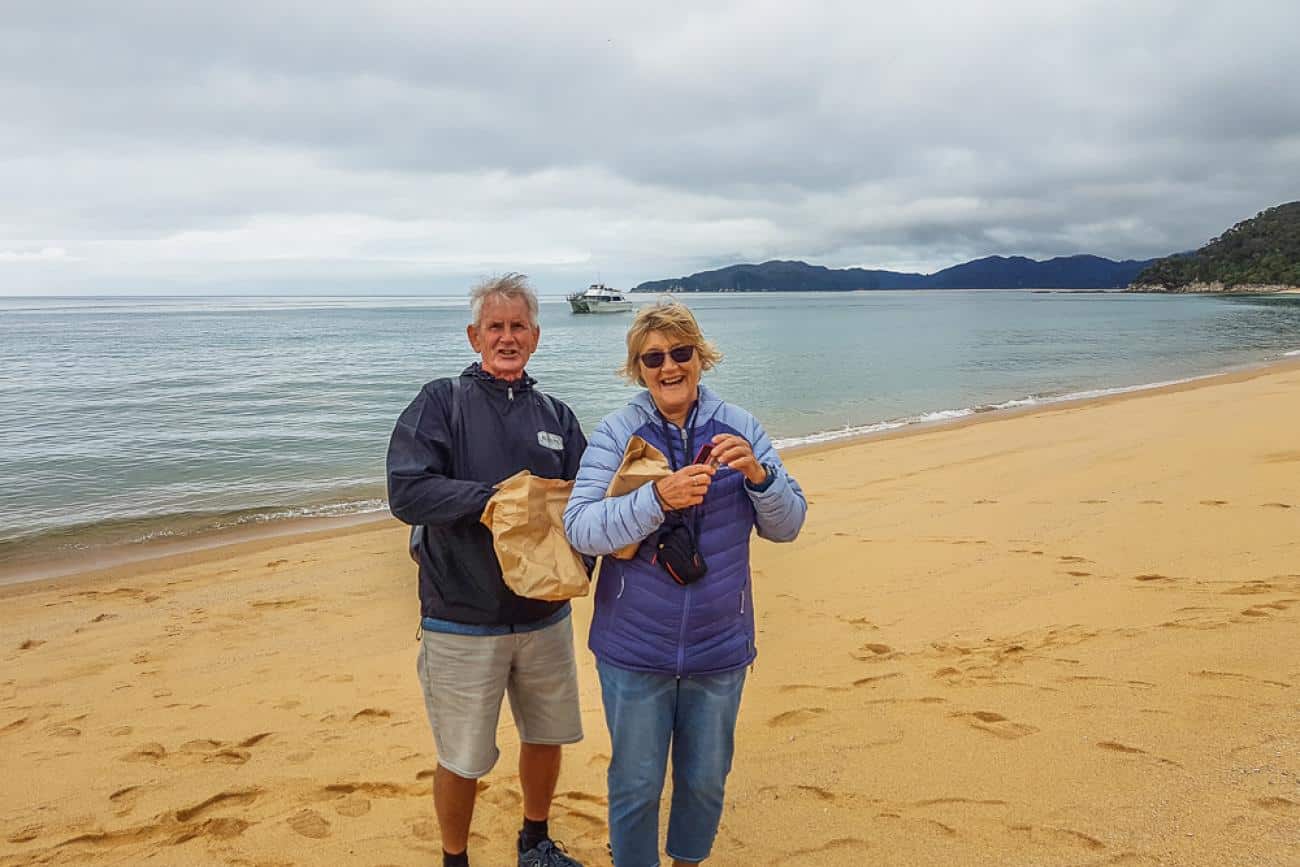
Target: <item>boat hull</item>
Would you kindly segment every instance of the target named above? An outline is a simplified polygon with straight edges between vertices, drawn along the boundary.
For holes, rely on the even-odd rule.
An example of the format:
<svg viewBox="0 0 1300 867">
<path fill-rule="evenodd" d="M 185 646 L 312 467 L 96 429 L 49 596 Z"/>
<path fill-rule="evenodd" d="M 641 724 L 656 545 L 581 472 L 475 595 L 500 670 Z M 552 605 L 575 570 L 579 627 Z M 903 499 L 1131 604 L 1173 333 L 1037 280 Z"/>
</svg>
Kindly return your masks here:
<svg viewBox="0 0 1300 867">
<path fill-rule="evenodd" d="M 632 310 L 633 304 L 629 301 L 619 301 L 587 300 L 585 303 L 586 310 L 584 312 L 600 314 L 605 313 L 617 313 L 626 312 Z"/>
</svg>

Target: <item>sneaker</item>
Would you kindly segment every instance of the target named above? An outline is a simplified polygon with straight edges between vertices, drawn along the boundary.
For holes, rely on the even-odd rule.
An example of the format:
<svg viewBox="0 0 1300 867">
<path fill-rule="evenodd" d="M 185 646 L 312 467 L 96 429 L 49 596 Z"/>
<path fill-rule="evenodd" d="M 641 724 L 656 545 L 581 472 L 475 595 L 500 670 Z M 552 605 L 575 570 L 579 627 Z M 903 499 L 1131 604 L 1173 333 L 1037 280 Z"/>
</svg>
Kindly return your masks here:
<svg viewBox="0 0 1300 867">
<path fill-rule="evenodd" d="M 520 852 L 518 860 L 519 867 L 583 867 L 583 865 L 568 855 L 562 844 L 548 839 L 544 840 L 535 847 L 526 851 Z"/>
</svg>

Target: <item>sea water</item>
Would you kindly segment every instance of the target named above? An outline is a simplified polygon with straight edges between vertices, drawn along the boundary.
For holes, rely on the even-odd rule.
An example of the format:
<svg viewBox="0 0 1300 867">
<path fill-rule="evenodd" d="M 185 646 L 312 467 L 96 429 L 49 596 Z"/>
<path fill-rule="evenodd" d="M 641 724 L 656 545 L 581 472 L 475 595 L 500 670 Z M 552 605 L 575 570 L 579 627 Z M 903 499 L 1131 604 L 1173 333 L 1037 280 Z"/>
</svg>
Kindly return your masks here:
<svg viewBox="0 0 1300 867">
<path fill-rule="evenodd" d="M 466 339 L 467 305 L 464 298 L 219 298 L 0 299 L 0 568 L 34 556 L 84 551 L 299 517 L 384 511 L 384 451 L 395 418 L 428 379 L 456 374 L 475 359 Z M 1181 381 L 1300 352 L 1300 297 L 1218 297 L 1012 291 L 892 292 L 682 295 L 725 358 L 703 381 L 725 398 L 753 412 L 780 448 L 1010 407 Z M 572 315 L 563 299 L 542 300 L 540 347 L 527 368 L 543 389 L 571 404 L 586 430 L 637 392 L 617 376 L 630 314 Z"/>
</svg>

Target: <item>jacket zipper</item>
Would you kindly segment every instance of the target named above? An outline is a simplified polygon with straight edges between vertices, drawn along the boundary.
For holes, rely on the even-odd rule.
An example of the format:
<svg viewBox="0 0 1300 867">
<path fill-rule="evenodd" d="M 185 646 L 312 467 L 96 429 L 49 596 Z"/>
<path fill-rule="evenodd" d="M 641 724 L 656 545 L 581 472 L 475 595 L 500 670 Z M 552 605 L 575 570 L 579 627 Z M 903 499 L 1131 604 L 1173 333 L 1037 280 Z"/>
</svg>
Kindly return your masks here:
<svg viewBox="0 0 1300 867">
<path fill-rule="evenodd" d="M 691 586 L 687 585 L 684 589 L 683 605 L 679 638 L 677 658 L 677 678 L 679 679 L 683 676 L 684 666 L 685 644 L 688 617 L 690 606 Z M 679 429 L 683 454 L 683 465 L 690 461 L 688 433 L 684 427 Z"/>
<path fill-rule="evenodd" d="M 677 678 L 679 679 L 683 676 L 684 666 L 684 661 L 685 643 L 687 623 L 690 606 L 691 586 L 687 585 L 684 589 L 684 598 L 678 647 L 677 660 Z"/>
<path fill-rule="evenodd" d="M 508 398 L 509 402 L 514 400 L 513 390 L 513 386 L 509 386 L 507 390 Z"/>
</svg>

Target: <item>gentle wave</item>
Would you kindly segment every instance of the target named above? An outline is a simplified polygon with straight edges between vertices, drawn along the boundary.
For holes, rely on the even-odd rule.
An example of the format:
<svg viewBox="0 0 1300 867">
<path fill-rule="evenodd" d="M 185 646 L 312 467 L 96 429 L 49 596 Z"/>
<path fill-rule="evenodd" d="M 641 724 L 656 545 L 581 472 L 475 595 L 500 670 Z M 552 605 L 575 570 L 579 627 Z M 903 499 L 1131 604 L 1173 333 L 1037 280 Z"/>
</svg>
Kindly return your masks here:
<svg viewBox="0 0 1300 867">
<path fill-rule="evenodd" d="M 65 526 L 0 540 L 0 562 L 16 566 L 41 561 L 48 557 L 56 559 L 80 558 L 95 552 L 109 550 L 121 551 L 158 543 L 198 541 L 215 534 L 250 529 L 299 520 L 357 517 L 388 512 L 387 501 L 381 498 L 368 498 L 281 508 L 250 509 L 230 512 L 184 513 L 159 513 Z"/>
<path fill-rule="evenodd" d="M 388 511 L 387 501 L 382 499 L 363 500 L 235 514 L 218 519 L 203 527 L 195 529 L 178 529 L 173 526 L 164 526 L 129 540 L 126 544 L 141 543 L 167 538 L 179 538 L 206 532 L 233 529 L 252 525 L 299 519 L 343 517 Z"/>
<path fill-rule="evenodd" d="M 1211 378 L 1219 374 L 1207 374 L 1198 376 L 1119 387 L 1092 389 L 1056 395 L 1033 395 L 992 404 L 983 404 L 972 407 L 942 410 L 859 426 L 853 426 L 801 436 L 774 439 L 773 444 L 778 449 L 811 445 L 865 436 L 917 425 L 931 424 L 963 418 L 982 413 L 1092 399 L 1162 388 Z"/>
<path fill-rule="evenodd" d="M 1284 357 L 1293 357 L 1300 356 L 1300 350 L 1295 350 L 1284 353 Z"/>
</svg>

